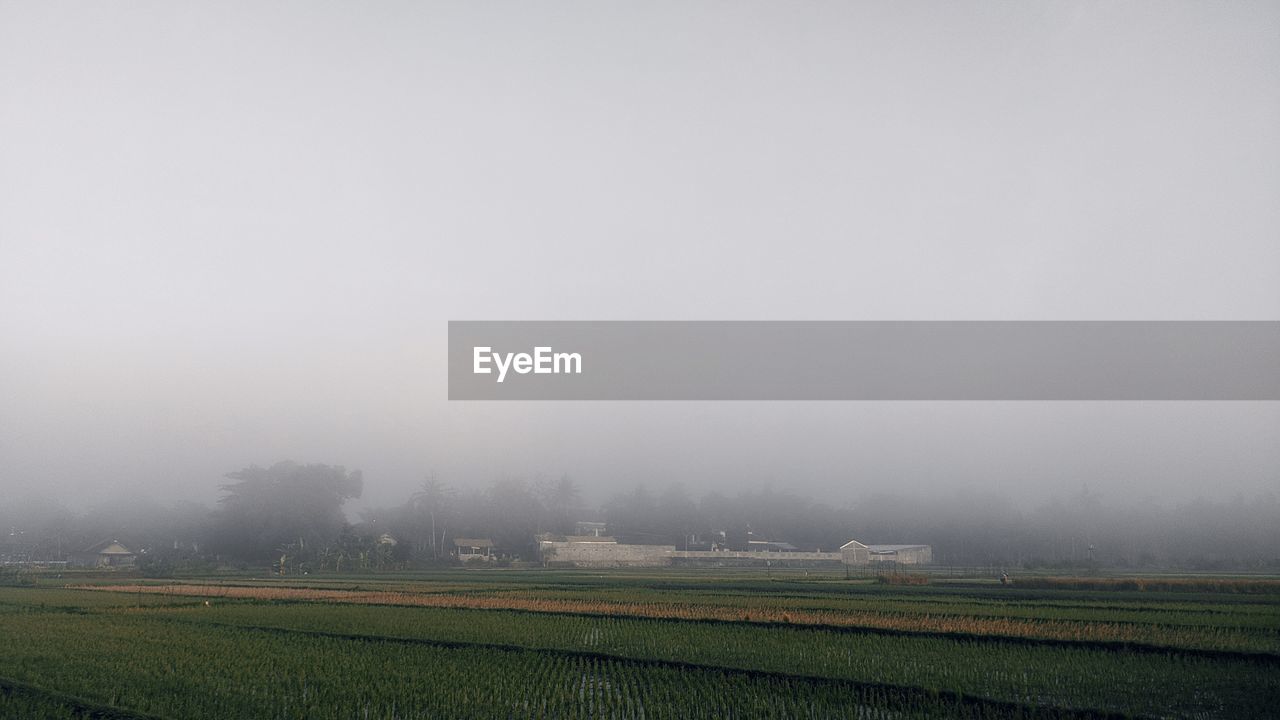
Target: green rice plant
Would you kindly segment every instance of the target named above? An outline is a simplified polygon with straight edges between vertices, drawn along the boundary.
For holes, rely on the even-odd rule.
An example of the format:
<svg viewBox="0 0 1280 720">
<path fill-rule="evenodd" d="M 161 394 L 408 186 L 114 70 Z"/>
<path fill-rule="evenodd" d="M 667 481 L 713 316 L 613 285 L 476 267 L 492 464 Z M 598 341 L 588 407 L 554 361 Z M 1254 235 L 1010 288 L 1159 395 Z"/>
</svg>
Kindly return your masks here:
<svg viewBox="0 0 1280 720">
<path fill-rule="evenodd" d="M 1272 579 L 1175 577 L 1117 577 L 1095 578 L 1067 577 L 1026 577 L 1013 579 L 1014 586 L 1023 588 L 1123 591 L 1138 591 L 1255 594 L 1280 595 L 1280 580 Z"/>
<path fill-rule="evenodd" d="M 0 678 L 48 693 L 0 699 L 0 717 L 64 718 L 66 712 L 152 713 L 169 718 L 396 718 L 927 717 L 1096 716 L 1101 713 L 1197 718 L 1265 717 L 1280 705 L 1280 605 L 1264 594 L 1023 589 L 940 582 L 918 587 L 787 577 L 774 582 L 749 573 L 691 574 L 454 571 L 437 573 L 277 581 L 243 576 L 178 583 L 140 582 L 111 589 L 0 588 Z"/>
<path fill-rule="evenodd" d="M 22 616 L 17 627 L 6 627 L 7 652 L 0 660 L 0 672 L 18 676 L 20 681 L 60 688 L 126 712 L 154 713 L 177 718 L 237 718 L 339 720 L 351 718 L 794 718 L 900 717 L 909 718 L 1061 717 L 1064 713 L 897 688 L 866 686 L 818 679 L 658 664 L 594 656 L 378 641 L 353 642 L 347 639 L 264 632 L 233 628 L 157 623 L 134 617 L 107 618 L 58 614 L 39 624 L 34 616 Z"/>
<path fill-rule="evenodd" d="M 1248 706 L 1260 698 L 1280 699 L 1275 670 L 1280 663 L 1223 657 L 1117 651 L 1093 647 L 975 639 L 957 640 L 942 636 L 908 636 L 797 627 L 761 626 L 738 623 L 707 623 L 472 610 L 345 605 L 224 603 L 210 608 L 143 611 L 147 616 L 170 617 L 187 622 L 337 634 L 346 637 L 391 638 L 597 653 L 626 658 L 687 662 L 710 666 L 814 676 L 942 690 L 1018 702 L 1034 697 L 1036 704 L 1107 709 L 1125 712 L 1213 712 L 1216 707 Z"/>
</svg>

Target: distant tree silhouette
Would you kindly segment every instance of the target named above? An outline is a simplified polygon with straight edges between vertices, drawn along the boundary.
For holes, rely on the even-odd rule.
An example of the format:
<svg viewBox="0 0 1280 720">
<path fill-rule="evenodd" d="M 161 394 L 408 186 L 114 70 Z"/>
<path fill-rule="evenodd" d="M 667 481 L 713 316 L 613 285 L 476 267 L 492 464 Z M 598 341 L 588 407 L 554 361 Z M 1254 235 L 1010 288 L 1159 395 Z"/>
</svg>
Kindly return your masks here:
<svg viewBox="0 0 1280 720">
<path fill-rule="evenodd" d="M 227 478 L 235 482 L 223 484 L 219 510 L 214 515 L 212 540 L 215 551 L 235 559 L 252 562 L 279 561 L 281 547 L 294 547 L 294 559 L 301 560 L 309 553 L 317 552 L 339 536 L 347 522 L 341 508 L 346 500 L 360 496 L 362 489 L 362 476 L 359 470 L 349 472 L 341 466 L 302 465 L 285 461 L 266 468 L 253 466 L 228 474 Z"/>
</svg>

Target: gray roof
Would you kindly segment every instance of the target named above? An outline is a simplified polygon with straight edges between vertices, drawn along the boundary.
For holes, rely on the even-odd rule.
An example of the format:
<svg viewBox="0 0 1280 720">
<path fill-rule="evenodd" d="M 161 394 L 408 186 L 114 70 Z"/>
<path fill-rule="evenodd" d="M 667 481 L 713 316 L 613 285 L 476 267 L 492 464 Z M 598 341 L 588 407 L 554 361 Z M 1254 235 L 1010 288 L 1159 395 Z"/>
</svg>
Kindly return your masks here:
<svg viewBox="0 0 1280 720">
<path fill-rule="evenodd" d="M 782 550 L 791 551 L 798 550 L 797 547 L 787 542 L 781 541 L 755 540 L 749 540 L 747 545 L 766 546 L 777 548 Z"/>
<path fill-rule="evenodd" d="M 895 552 L 903 550 L 916 549 L 924 549 L 930 546 L 922 544 L 910 544 L 908 545 L 871 545 L 867 546 L 870 551 L 874 553 L 883 552 Z"/>
</svg>

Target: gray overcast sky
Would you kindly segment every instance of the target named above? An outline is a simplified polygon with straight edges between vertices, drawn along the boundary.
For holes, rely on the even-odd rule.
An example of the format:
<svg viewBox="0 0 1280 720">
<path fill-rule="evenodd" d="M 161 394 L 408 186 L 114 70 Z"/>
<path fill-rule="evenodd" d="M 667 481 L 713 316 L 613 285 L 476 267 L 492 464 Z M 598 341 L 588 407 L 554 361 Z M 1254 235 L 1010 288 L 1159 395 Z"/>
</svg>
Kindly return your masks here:
<svg viewBox="0 0 1280 720">
<path fill-rule="evenodd" d="M 774 486 L 846 500 L 881 486 L 922 493 L 991 488 L 1031 501 L 1087 483 L 1111 499 L 1233 494 L 1280 489 L 1280 403 L 739 403 L 453 404 L 446 402 L 445 329 L 448 319 L 1280 319 L 1280 3 L 715 2 L 577 3 L 0 2 L 0 498 L 41 491 L 80 505 L 122 490 L 212 501 L 223 472 L 287 458 L 364 468 L 367 505 L 400 502 L 428 469 L 463 487 L 503 475 L 570 474 L 602 496 L 624 485 L 682 480 L 695 489 Z"/>
</svg>

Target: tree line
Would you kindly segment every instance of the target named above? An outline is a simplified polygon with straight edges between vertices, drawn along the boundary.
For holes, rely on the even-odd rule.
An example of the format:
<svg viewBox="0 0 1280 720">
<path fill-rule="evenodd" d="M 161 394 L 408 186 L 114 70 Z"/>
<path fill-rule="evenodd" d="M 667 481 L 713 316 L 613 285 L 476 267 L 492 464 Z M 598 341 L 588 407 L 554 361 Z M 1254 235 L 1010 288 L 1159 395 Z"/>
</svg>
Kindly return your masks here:
<svg viewBox="0 0 1280 720">
<path fill-rule="evenodd" d="M 930 544 L 937 564 L 961 566 L 1160 567 L 1199 569 L 1275 569 L 1280 567 L 1280 502 L 1274 493 L 1224 500 L 1202 499 L 1178 505 L 1109 505 L 1083 485 L 1027 512 L 997 494 L 957 492 L 933 496 L 874 494 L 847 506 L 772 489 L 706 493 L 697 498 L 681 484 L 641 485 L 614 495 L 597 508 L 586 505 L 580 485 L 570 477 L 498 480 L 483 488 L 461 489 L 431 474 L 401 504 L 367 510 L 353 521 L 343 507 L 363 491 L 362 473 L 339 466 L 282 462 L 268 467 L 250 466 L 226 475 L 217 507 L 188 503 L 164 508 L 144 497 L 124 498 L 86 513 L 73 513 L 54 503 L 4 504 L 0 516 L 0 560 L 58 561 L 103 539 L 117 539 L 138 552 L 143 569 L 156 572 L 218 566 L 267 567 L 286 572 L 370 571 L 429 567 L 453 563 L 454 538 L 492 539 L 501 557 L 535 561 L 539 534 L 570 535 L 579 521 L 603 522 L 618 542 L 673 545 L 683 549 L 746 549 L 751 539 L 784 542 L 803 550 L 834 550 L 852 538 L 868 544 Z"/>
</svg>

